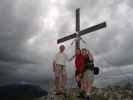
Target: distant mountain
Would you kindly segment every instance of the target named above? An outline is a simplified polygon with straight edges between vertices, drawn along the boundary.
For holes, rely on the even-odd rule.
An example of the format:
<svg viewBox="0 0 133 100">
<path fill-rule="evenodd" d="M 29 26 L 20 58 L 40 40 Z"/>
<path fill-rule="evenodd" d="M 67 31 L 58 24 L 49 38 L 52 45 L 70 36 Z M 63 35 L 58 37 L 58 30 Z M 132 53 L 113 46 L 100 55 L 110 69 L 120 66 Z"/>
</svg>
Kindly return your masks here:
<svg viewBox="0 0 133 100">
<path fill-rule="evenodd" d="M 112 87 L 124 89 L 132 88 L 133 90 L 133 80 L 121 79 L 123 80 L 121 80 L 117 82 L 110 87 Z"/>
<path fill-rule="evenodd" d="M 11 100 L 9 99 L 16 100 L 31 100 L 35 98 L 42 97 L 40 96 L 45 96 L 49 93 L 38 86 L 30 84 L 10 84 L 8 85 L 0 86 L 0 100 Z"/>
</svg>

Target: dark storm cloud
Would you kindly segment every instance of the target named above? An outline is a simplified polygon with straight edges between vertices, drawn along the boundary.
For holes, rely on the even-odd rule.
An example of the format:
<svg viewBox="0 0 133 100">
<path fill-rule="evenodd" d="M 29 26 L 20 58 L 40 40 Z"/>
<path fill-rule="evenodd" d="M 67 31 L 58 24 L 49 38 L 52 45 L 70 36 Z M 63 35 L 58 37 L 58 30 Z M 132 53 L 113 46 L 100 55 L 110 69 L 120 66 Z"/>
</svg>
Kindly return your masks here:
<svg viewBox="0 0 133 100">
<path fill-rule="evenodd" d="M 1 75 L 0 80 L 4 82 L 7 80 L 9 81 L 13 80 L 34 81 L 44 82 L 44 78 L 51 76 L 52 71 L 51 62 L 55 52 L 57 50 L 56 39 L 63 36 L 73 33 L 75 30 L 75 17 L 74 10 L 77 8 L 81 8 L 81 29 L 97 24 L 103 21 L 107 21 L 107 28 L 93 33 L 92 35 L 88 35 L 84 36 L 87 43 L 87 47 L 91 49 L 97 61 L 96 61 L 99 66 L 101 65 L 106 69 L 107 65 L 112 67 L 132 65 L 133 63 L 133 48 L 132 44 L 133 40 L 132 35 L 133 29 L 132 31 L 133 21 L 132 22 L 133 14 L 133 4 L 132 0 L 72 0 L 66 0 L 62 1 L 50 0 L 52 1 L 46 0 L 29 0 L 31 1 L 23 0 L 1 0 L 0 3 L 0 65 L 1 69 L 0 74 Z M 68 48 L 73 48 L 68 45 L 69 42 L 66 43 Z M 68 50 L 71 52 L 72 55 L 72 50 Z M 27 42 L 30 38 L 31 40 Z M 89 38 L 92 36 L 92 39 Z"/>
<path fill-rule="evenodd" d="M 44 71 L 48 69 L 43 66 L 44 65 L 39 65 L 39 58 L 38 54 L 35 54 L 35 52 L 31 51 L 28 50 L 27 43 L 26 41 L 31 37 L 38 33 L 40 31 L 40 27 L 38 21 L 38 20 L 42 15 L 44 18 L 47 13 L 48 9 L 47 0 L 45 0 L 45 2 L 42 0 L 39 1 L 35 0 L 29 0 L 31 1 L 23 0 L 1 0 L 0 3 L 0 69 L 1 67 L 0 74 L 0 78 L 1 84 L 11 82 L 13 82 L 25 80 L 36 80 L 32 78 L 35 77 L 37 78 L 35 79 L 39 79 L 38 77 L 44 76 L 41 74 L 42 75 L 38 74 L 42 70 L 35 71 L 38 69 L 35 68 L 40 68 L 44 67 Z M 45 63 L 46 58 L 42 58 L 44 63 L 47 64 L 47 60 Z M 31 77 L 26 77 L 26 75 L 30 76 L 31 72 L 32 73 Z M 37 69 L 36 70 L 33 71 L 33 69 Z M 42 67 L 37 67 L 40 66 Z"/>
<path fill-rule="evenodd" d="M 7 0 L 1 0 L 0 3 L 0 56 L 0 60 L 7 61 L 14 61 L 19 62 L 20 59 L 20 62 L 24 62 L 26 63 L 31 61 L 29 59 L 29 61 L 18 56 L 20 56 L 25 54 L 25 52 L 23 48 L 23 44 L 26 40 L 27 39 L 33 35 L 38 31 L 38 27 L 37 20 L 38 22 L 38 17 L 42 15 L 41 0 L 40 2 L 33 0 L 29 1 L 23 0 L 11 0 L 13 1 Z M 21 53 L 23 53 L 20 55 L 18 54 Z M 42 5 L 45 6 L 45 5 L 46 4 Z M 44 10 L 43 10 L 43 11 L 47 12 Z M 18 52 L 20 52 L 19 53 L 15 53 Z M 39 6 L 41 7 L 38 7 Z"/>
</svg>

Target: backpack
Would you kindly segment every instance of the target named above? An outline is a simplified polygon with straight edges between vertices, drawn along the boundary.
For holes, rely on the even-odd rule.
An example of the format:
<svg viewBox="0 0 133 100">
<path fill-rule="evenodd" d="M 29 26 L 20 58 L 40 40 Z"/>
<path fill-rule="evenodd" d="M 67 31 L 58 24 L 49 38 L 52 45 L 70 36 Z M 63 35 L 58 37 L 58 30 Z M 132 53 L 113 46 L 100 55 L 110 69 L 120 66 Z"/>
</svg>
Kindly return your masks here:
<svg viewBox="0 0 133 100">
<path fill-rule="evenodd" d="M 85 60 L 85 70 L 90 69 L 88 70 L 93 70 L 94 68 L 94 63 L 92 59 L 91 61 L 89 57 L 88 56 Z"/>
<path fill-rule="evenodd" d="M 98 75 L 100 71 L 99 67 L 94 66 L 94 62 L 95 61 L 91 60 L 88 56 L 85 61 L 86 62 L 85 65 L 85 70 L 89 69 L 89 70 L 93 71 L 94 75 Z"/>
<path fill-rule="evenodd" d="M 93 70 L 94 75 L 98 75 L 100 71 L 99 67 L 97 67 L 95 66 Z"/>
</svg>

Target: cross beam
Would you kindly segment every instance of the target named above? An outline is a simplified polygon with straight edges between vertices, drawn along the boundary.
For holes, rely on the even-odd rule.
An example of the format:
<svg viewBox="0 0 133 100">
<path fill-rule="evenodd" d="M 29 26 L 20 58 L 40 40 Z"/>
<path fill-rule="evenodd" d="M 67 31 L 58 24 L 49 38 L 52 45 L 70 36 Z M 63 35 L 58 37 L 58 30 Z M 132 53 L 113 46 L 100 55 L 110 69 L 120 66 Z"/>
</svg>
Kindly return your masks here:
<svg viewBox="0 0 133 100">
<path fill-rule="evenodd" d="M 79 31 L 79 36 L 81 36 L 89 33 L 103 28 L 106 27 L 106 22 L 102 22 L 104 23 L 101 23 L 97 25 L 87 28 L 83 30 Z M 75 33 L 72 34 L 57 40 L 57 42 L 58 44 L 66 41 L 71 39 L 76 38 L 77 34 Z"/>
<path fill-rule="evenodd" d="M 70 35 L 64 37 L 57 40 L 57 44 L 64 42 L 71 39 L 76 38 L 75 47 L 75 49 L 80 48 L 80 36 L 93 32 L 106 27 L 106 25 L 107 27 L 106 22 L 103 22 L 101 23 L 90 27 L 82 30 L 80 30 L 80 10 L 78 7 L 76 10 L 76 32 Z"/>
</svg>

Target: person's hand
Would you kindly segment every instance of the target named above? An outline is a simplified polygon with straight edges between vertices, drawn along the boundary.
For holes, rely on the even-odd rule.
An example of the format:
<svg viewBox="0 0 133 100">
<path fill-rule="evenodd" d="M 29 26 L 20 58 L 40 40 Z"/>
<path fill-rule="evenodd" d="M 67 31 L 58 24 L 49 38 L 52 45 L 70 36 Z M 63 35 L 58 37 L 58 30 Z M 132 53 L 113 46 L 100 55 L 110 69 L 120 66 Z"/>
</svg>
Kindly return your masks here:
<svg viewBox="0 0 133 100">
<path fill-rule="evenodd" d="M 80 76 L 78 74 L 76 77 L 76 81 L 79 81 L 80 80 Z"/>
</svg>

